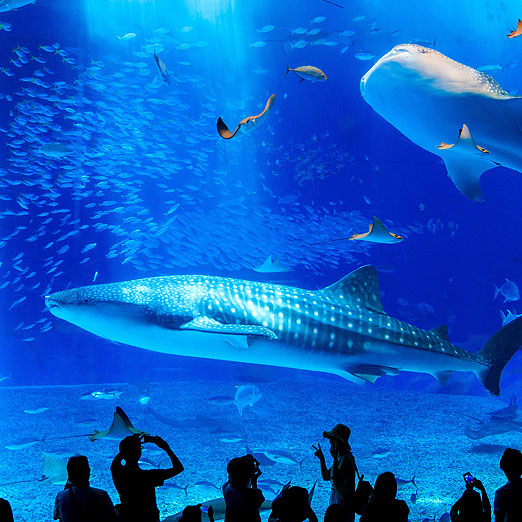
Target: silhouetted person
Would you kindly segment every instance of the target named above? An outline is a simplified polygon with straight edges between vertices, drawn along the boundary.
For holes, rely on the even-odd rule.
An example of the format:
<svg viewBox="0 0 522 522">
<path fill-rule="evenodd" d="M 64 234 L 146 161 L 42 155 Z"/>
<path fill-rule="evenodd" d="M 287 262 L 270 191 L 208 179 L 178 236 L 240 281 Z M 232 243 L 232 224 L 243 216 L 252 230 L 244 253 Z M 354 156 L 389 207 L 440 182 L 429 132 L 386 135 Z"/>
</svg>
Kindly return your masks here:
<svg viewBox="0 0 522 522">
<path fill-rule="evenodd" d="M 304 488 L 296 486 L 284 487 L 280 494 L 276 497 L 272 503 L 272 511 L 269 518 L 269 522 L 302 522 L 306 520 L 313 522 L 317 522 L 317 517 L 312 509 L 310 505 L 308 491 Z"/>
<path fill-rule="evenodd" d="M 508 480 L 506 484 L 498 489 L 495 494 L 494 507 L 495 522 L 520 522 L 522 519 L 522 454 L 519 450 L 508 448 L 504 451 L 500 461 L 500 467 L 505 474 Z"/>
<path fill-rule="evenodd" d="M 199 505 L 189 506 L 185 507 L 179 520 L 179 522 L 202 522 L 202 504 L 197 504 Z M 213 510 L 212 506 L 208 506 L 208 510 L 206 513 L 210 522 L 214 522 L 213 514 Z"/>
<path fill-rule="evenodd" d="M 253 456 L 248 454 L 242 457 L 234 458 L 228 463 L 227 468 L 229 479 L 223 486 L 223 494 L 226 506 L 225 515 L 225 522 L 260 522 L 259 508 L 260 508 L 265 499 L 261 491 L 257 486 L 257 479 L 262 473 L 259 468 L 259 463 Z"/>
<path fill-rule="evenodd" d="M 5 522 L 13 522 L 13 515 L 11 507 L 8 501 L 4 499 L 0 498 L 0 521 Z"/>
<path fill-rule="evenodd" d="M 327 468 L 324 455 L 320 445 L 313 447 L 321 465 L 321 474 L 323 479 L 331 482 L 332 489 L 329 503 L 342 505 L 345 512 L 344 522 L 354 522 L 355 514 L 355 510 L 353 504 L 353 499 L 355 491 L 355 481 L 356 467 L 355 460 L 348 441 L 351 431 L 345 424 L 337 424 L 332 430 L 323 432 L 323 437 L 329 439 L 330 443 L 330 453 L 333 459 L 332 467 Z"/>
<path fill-rule="evenodd" d="M 360 522 L 408 522 L 409 509 L 405 501 L 396 499 L 397 489 L 397 482 L 393 473 L 389 472 L 385 472 L 377 477 L 370 500 L 364 509 Z"/>
<path fill-rule="evenodd" d="M 327 509 L 324 516 L 324 522 L 344 522 L 345 518 L 345 511 L 344 507 L 338 504 L 331 504 Z"/>
<path fill-rule="evenodd" d="M 450 513 L 451 522 L 491 522 L 491 507 L 490 502 L 484 487 L 481 481 L 475 478 L 471 483 L 466 482 L 466 489 L 461 497 L 452 507 Z M 477 488 L 480 492 L 475 491 L 474 488 Z"/>
<path fill-rule="evenodd" d="M 107 492 L 101 489 L 90 487 L 89 483 L 90 475 L 90 469 L 87 457 L 80 455 L 76 455 L 69 458 L 67 465 L 68 479 L 64 490 L 58 493 L 56 497 L 53 518 L 65 522 L 80 522 L 94 520 L 98 522 L 116 522 L 117 518 L 117 514 L 113 504 Z"/>
<path fill-rule="evenodd" d="M 111 466 L 111 471 L 114 484 L 119 493 L 121 505 L 119 507 L 120 521 L 125 522 L 158 522 L 160 517 L 156 502 L 155 488 L 163 485 L 164 481 L 177 475 L 185 469 L 166 441 L 158 436 L 141 435 L 134 434 L 123 439 L 119 445 L 119 452 L 114 459 Z M 164 450 L 170 458 L 172 466 L 166 469 L 142 470 L 137 463 L 141 457 L 142 443 L 154 443 L 159 448 Z"/>
</svg>

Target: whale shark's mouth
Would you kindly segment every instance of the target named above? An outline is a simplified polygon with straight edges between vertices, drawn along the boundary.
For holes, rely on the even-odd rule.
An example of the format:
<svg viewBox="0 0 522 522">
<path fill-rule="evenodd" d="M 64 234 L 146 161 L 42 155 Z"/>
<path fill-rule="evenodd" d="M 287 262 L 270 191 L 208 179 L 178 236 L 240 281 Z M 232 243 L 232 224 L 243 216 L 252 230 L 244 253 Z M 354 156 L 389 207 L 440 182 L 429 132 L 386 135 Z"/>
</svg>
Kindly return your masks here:
<svg viewBox="0 0 522 522">
<path fill-rule="evenodd" d="M 51 310 L 55 308 L 59 308 L 60 306 L 60 305 L 57 301 L 53 300 L 50 296 L 45 296 L 45 304 L 49 310 Z"/>
</svg>

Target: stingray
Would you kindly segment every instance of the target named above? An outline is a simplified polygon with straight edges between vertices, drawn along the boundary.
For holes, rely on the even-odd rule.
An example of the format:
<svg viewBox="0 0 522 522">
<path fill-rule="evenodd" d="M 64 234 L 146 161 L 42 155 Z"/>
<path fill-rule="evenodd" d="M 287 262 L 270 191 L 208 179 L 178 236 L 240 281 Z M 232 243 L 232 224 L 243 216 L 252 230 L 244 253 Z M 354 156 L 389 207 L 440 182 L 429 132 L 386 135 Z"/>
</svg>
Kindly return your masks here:
<svg viewBox="0 0 522 522">
<path fill-rule="evenodd" d="M 274 273 L 287 272 L 291 270 L 286 267 L 280 265 L 279 259 L 272 260 L 272 256 L 270 254 L 267 259 L 260 265 L 253 268 L 254 271 L 261 273 Z"/>
<path fill-rule="evenodd" d="M 92 441 L 107 437 L 108 440 L 117 440 L 119 441 L 130 435 L 137 434 L 145 434 L 146 432 L 135 428 L 125 413 L 120 407 L 116 407 L 112 424 L 108 430 L 100 431 L 95 429 L 93 433 L 89 435 L 89 439 Z"/>
<path fill-rule="evenodd" d="M 240 128 L 243 131 L 248 132 L 263 122 L 272 108 L 275 101 L 275 94 L 272 94 L 268 100 L 263 111 L 256 116 L 249 116 L 240 121 L 237 127 L 232 134 L 220 116 L 218 119 L 217 124 L 217 129 L 221 137 L 225 139 L 230 139 L 234 137 Z"/>
<path fill-rule="evenodd" d="M 466 428 L 465 432 L 465 436 L 473 440 L 478 440 L 493 435 L 497 435 L 512 432 L 522 432 L 522 426 L 520 423 L 511 421 L 496 421 L 492 422 L 481 422 L 477 429 Z"/>
<path fill-rule="evenodd" d="M 366 233 L 358 234 L 354 234 L 347 239 L 354 240 L 363 240 L 369 242 L 388 244 L 393 244 L 402 242 L 404 238 L 402 236 L 389 232 L 377 217 L 373 216 L 373 223 L 369 227 L 369 231 Z"/>
<path fill-rule="evenodd" d="M 42 472 L 41 481 L 52 484 L 64 485 L 67 481 L 68 475 L 66 467 L 66 462 L 62 460 L 54 455 L 47 453 L 43 453 L 44 463 Z"/>
<path fill-rule="evenodd" d="M 210 434 L 227 433 L 234 432 L 234 427 L 231 422 L 223 418 L 216 418 L 204 415 L 197 415 L 193 418 L 177 419 L 168 418 L 162 415 L 153 409 L 147 406 L 145 410 L 162 423 L 178 429 L 206 429 Z"/>
<path fill-rule="evenodd" d="M 377 217 L 373 216 L 373 223 L 369 225 L 369 231 L 365 233 L 356 233 L 349 237 L 344 237 L 316 243 L 312 243 L 312 245 L 323 244 L 337 241 L 348 240 L 360 240 L 377 243 L 386 244 L 393 244 L 401 242 L 405 239 L 402 236 L 389 232 Z"/>
<path fill-rule="evenodd" d="M 514 30 L 510 32 L 511 33 L 506 36 L 509 38 L 513 38 L 521 35 L 522 33 L 522 22 L 519 18 L 518 21 L 517 28 Z"/>
<path fill-rule="evenodd" d="M 414 143 L 443 159 L 448 175 L 460 192 L 476 201 L 484 201 L 479 181 L 482 173 L 497 166 L 502 166 L 522 172 L 522 134 L 520 124 L 522 117 L 522 99 L 518 96 L 511 96 L 489 75 L 457 62 L 435 50 L 413 44 L 402 44 L 395 47 L 378 61 L 361 79 L 361 92 L 365 100 L 373 109 Z M 461 125 L 463 129 L 460 140 L 452 147 L 437 148 L 436 144 L 455 133 Z M 464 131 L 463 122 L 473 133 L 474 142 Z"/>
</svg>

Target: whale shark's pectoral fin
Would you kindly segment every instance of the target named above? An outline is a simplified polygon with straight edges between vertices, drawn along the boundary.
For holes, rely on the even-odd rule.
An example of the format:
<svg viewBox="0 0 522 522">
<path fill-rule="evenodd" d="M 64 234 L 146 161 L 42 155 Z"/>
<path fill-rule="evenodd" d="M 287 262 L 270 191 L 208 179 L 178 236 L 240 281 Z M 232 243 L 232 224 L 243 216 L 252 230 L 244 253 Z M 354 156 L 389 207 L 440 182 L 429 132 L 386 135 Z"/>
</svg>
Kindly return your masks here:
<svg viewBox="0 0 522 522">
<path fill-rule="evenodd" d="M 460 192 L 472 199 L 478 202 L 483 202 L 484 198 L 480 184 L 480 177 L 482 173 L 494 167 L 489 161 L 485 161 L 485 156 L 491 153 L 488 150 L 475 144 L 468 127 L 464 123 L 463 126 L 459 131 L 459 138 L 455 144 L 447 144 L 443 142 L 437 147 L 441 152 L 441 156 L 445 163 L 448 175 Z"/>
<path fill-rule="evenodd" d="M 179 329 L 199 331 L 209 333 L 264 337 L 271 340 L 276 340 L 277 336 L 273 331 L 268 328 L 262 326 L 254 325 L 223 324 L 212 318 L 205 316 L 199 316 L 180 326 Z"/>
<path fill-rule="evenodd" d="M 361 364 L 355 367 L 347 368 L 348 372 L 356 377 L 365 381 L 373 384 L 380 377 L 387 375 L 397 375 L 400 373 L 398 369 L 390 367 L 368 364 Z"/>
<path fill-rule="evenodd" d="M 434 373 L 433 375 L 441 384 L 445 386 L 448 382 L 450 377 L 453 372 L 454 371 L 449 370 L 447 371 L 442 371 Z"/>
</svg>

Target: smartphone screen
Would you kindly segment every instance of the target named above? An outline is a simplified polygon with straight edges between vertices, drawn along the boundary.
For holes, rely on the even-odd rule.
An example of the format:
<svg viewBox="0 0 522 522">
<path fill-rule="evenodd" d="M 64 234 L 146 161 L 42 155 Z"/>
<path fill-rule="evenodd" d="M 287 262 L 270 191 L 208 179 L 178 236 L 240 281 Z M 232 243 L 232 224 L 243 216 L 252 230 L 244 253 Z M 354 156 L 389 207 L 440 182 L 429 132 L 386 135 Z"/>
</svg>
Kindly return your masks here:
<svg viewBox="0 0 522 522">
<path fill-rule="evenodd" d="M 471 474 L 472 473 L 468 472 L 464 474 L 463 475 L 464 479 L 468 485 L 473 483 L 475 479 L 474 478 Z"/>
<path fill-rule="evenodd" d="M 201 505 L 200 507 L 200 511 L 206 513 L 208 512 L 208 506 Z"/>
</svg>

